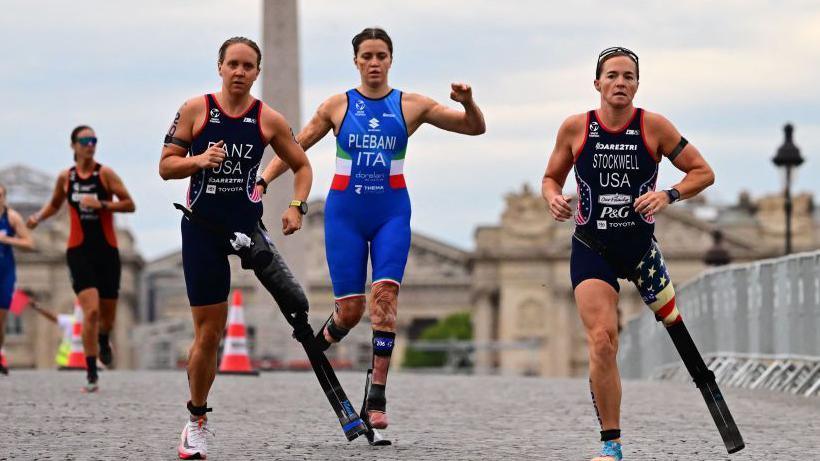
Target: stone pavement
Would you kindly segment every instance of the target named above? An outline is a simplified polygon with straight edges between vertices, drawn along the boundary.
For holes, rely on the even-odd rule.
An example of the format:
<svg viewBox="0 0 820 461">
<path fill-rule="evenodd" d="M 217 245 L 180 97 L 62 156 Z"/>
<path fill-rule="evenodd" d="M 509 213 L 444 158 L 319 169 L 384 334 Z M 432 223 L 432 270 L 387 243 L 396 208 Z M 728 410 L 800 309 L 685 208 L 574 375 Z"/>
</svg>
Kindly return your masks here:
<svg viewBox="0 0 820 461">
<path fill-rule="evenodd" d="M 255 377 L 218 376 L 209 403 L 214 409 L 209 421 L 216 436 L 210 439 L 210 459 L 231 460 L 256 459 L 283 460 L 586 460 L 598 448 L 596 423 L 585 380 L 512 377 L 473 377 L 393 373 L 387 390 L 392 425 L 384 434 L 395 442 L 392 447 L 369 447 L 363 438 L 348 444 L 312 373 L 270 373 Z M 176 458 L 176 444 L 186 417 L 186 381 L 184 372 L 110 371 L 101 374 L 101 392 L 90 396 L 79 393 L 85 374 L 74 372 L 13 370 L 9 377 L 0 376 L 0 460 L 98 460 L 107 459 L 171 460 Z M 662 382 L 624 382 L 623 421 L 626 460 L 777 460 L 816 459 L 820 454 L 820 399 L 725 388 L 726 397 L 747 443 L 747 449 L 729 458 L 697 389 L 689 384 Z M 357 408 L 361 398 L 364 373 L 340 373 L 340 379 Z"/>
</svg>

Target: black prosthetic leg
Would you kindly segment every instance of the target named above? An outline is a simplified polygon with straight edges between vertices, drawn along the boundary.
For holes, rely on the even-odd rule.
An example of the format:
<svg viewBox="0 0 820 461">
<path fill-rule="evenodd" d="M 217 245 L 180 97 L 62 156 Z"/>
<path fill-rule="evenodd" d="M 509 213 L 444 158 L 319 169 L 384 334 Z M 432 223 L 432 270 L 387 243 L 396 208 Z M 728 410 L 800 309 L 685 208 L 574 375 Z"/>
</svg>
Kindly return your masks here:
<svg viewBox="0 0 820 461">
<path fill-rule="evenodd" d="M 243 269 L 252 269 L 259 280 L 274 298 L 286 320 L 294 330 L 293 336 L 303 347 L 322 388 L 341 425 L 346 437 L 350 441 L 367 432 L 367 428 L 351 404 L 340 384 L 332 367 L 323 352 L 315 347 L 314 333 L 308 321 L 308 311 L 309 307 L 306 296 L 284 261 L 268 237 L 260 222 L 251 236 L 230 232 L 194 214 L 183 205 L 173 204 L 191 221 L 227 239 L 240 257 Z"/>
<path fill-rule="evenodd" d="M 670 326 L 666 327 L 671 339 L 695 384 L 699 389 L 722 438 L 728 453 L 734 453 L 743 449 L 745 444 L 718 386 L 713 372 L 709 370 L 683 322 L 679 322 Z"/>
</svg>

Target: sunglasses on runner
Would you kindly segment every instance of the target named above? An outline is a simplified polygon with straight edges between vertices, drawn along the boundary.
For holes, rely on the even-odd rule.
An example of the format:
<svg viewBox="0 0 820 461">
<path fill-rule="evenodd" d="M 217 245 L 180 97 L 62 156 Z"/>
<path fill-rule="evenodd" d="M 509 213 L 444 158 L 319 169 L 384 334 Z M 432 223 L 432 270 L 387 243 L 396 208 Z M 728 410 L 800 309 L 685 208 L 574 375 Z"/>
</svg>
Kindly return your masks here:
<svg viewBox="0 0 820 461">
<path fill-rule="evenodd" d="M 606 58 L 616 53 L 620 53 L 625 55 L 634 61 L 636 65 L 636 79 L 639 78 L 639 61 L 638 57 L 636 53 L 626 48 L 622 47 L 611 47 L 604 50 L 599 54 L 597 62 L 596 71 L 596 79 L 599 77 L 601 70 L 602 65 Z"/>
<path fill-rule="evenodd" d="M 96 145 L 98 141 L 98 137 L 81 137 L 77 139 L 78 143 L 83 146 Z"/>
</svg>

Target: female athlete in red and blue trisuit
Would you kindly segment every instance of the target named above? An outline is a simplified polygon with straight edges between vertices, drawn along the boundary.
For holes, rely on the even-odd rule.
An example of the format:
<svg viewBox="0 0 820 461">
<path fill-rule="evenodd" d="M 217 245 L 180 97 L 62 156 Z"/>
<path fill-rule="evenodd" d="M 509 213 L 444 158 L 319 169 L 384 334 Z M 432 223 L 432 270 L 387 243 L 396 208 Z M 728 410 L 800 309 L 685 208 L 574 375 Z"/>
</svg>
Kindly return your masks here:
<svg viewBox="0 0 820 461">
<path fill-rule="evenodd" d="M 70 228 L 66 254 L 73 290 L 83 311 L 82 338 L 87 370 L 87 385 L 82 389 L 85 393 L 98 391 L 97 357 L 106 367 L 112 364 L 113 356 L 109 340 L 109 335 L 114 326 L 120 281 L 121 267 L 113 216 L 115 212 L 130 213 L 135 211 L 135 205 L 123 182 L 114 170 L 94 161 L 98 139 L 93 129 L 85 124 L 73 129 L 70 136 L 75 165 L 59 174 L 50 200 L 36 213 L 28 218 L 27 225 L 32 228 L 57 213 L 64 202 L 69 205 Z"/>
<path fill-rule="evenodd" d="M 694 379 L 707 401 L 719 391 L 685 328 L 675 303 L 675 293 L 665 261 L 653 237 L 656 214 L 675 201 L 691 198 L 713 183 L 714 174 L 697 149 L 686 141 L 672 124 L 662 116 L 633 106 L 633 99 L 638 87 L 638 56 L 627 49 L 617 47 L 604 50 L 598 58 L 594 86 L 600 94 L 600 108 L 568 117 L 562 124 L 544 176 L 542 192 L 552 215 L 558 222 L 572 218 L 569 196 L 563 195 L 562 190 L 567 175 L 574 167 L 578 194 L 570 269 L 577 307 L 586 331 L 589 350 L 590 386 L 601 426 L 602 451 L 596 461 L 621 461 L 620 427 L 621 385 L 616 361 L 619 325 L 617 308 L 620 277 L 633 281 L 644 301 L 666 327 Z M 686 175 L 678 184 L 665 191 L 655 191 L 659 163 L 664 156 Z M 729 450 L 739 449 L 743 446 L 737 429 L 719 425 Z"/>
<path fill-rule="evenodd" d="M 387 33 L 380 28 L 367 28 L 353 38 L 354 63 L 360 74 L 361 85 L 344 93 L 335 95 L 324 101 L 306 127 L 297 136 L 297 140 L 307 150 L 332 130 L 336 138 L 336 170 L 325 206 L 325 237 L 326 253 L 335 299 L 335 310 L 317 337 L 317 342 L 323 349 L 341 340 L 360 320 L 365 310 L 365 290 L 368 256 L 372 266 L 371 296 L 369 305 L 373 334 L 373 359 L 372 382 L 368 385 L 365 415 L 374 429 L 388 427 L 385 389 L 389 364 L 395 340 L 398 295 L 410 246 L 410 202 L 403 173 L 408 138 L 425 122 L 448 131 L 472 135 L 482 134 L 485 130 L 483 115 L 473 100 L 470 86 L 463 83 L 452 83 L 451 99 L 462 104 L 464 111 L 452 109 L 420 94 L 402 92 L 389 86 L 388 75 L 393 59 L 393 44 Z M 287 168 L 281 162 L 275 170 L 277 176 Z"/>
</svg>

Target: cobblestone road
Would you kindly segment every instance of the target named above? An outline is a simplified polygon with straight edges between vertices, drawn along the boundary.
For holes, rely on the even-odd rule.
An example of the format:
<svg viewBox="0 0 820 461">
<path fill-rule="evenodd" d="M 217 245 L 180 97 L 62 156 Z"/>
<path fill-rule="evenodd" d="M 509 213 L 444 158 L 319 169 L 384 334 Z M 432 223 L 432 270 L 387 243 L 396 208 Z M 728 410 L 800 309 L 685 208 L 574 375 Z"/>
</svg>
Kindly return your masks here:
<svg viewBox="0 0 820 461">
<path fill-rule="evenodd" d="M 395 442 L 392 447 L 369 447 L 363 439 L 347 443 L 312 373 L 269 373 L 257 378 L 218 376 L 209 404 L 214 408 L 210 421 L 217 437 L 210 439 L 210 459 L 333 460 L 585 460 L 598 448 L 597 429 L 584 380 L 548 380 L 537 378 L 440 376 L 394 373 L 388 389 L 391 428 L 384 433 Z M 184 372 L 104 372 L 101 379 L 102 391 L 95 395 L 81 395 L 82 372 L 14 371 L 7 377 L 0 376 L 0 460 L 64 459 L 69 460 L 124 459 L 154 460 L 175 459 L 177 438 L 186 418 L 185 402 L 186 382 Z M 623 429 L 626 460 L 772 460 L 815 459 L 820 451 L 820 399 L 808 399 L 770 393 L 726 389 L 727 399 L 748 445 L 744 451 L 728 458 L 698 391 L 692 386 L 676 383 L 625 382 Z M 354 402 L 360 402 L 363 374 L 343 373 L 339 377 Z"/>
</svg>

